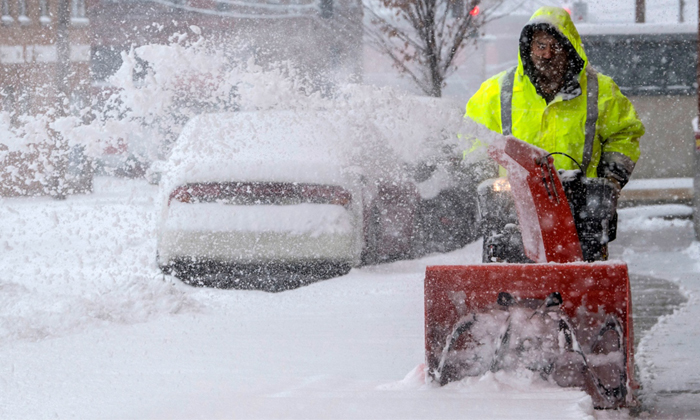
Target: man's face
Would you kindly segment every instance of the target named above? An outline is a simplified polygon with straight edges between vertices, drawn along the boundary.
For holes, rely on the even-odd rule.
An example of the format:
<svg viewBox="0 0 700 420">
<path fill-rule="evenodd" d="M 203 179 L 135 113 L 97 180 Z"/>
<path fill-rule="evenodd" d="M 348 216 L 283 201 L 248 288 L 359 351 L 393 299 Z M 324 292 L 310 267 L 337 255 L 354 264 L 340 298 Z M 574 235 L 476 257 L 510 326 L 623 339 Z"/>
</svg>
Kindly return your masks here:
<svg viewBox="0 0 700 420">
<path fill-rule="evenodd" d="M 568 61 L 566 52 L 560 43 L 551 35 L 543 31 L 535 31 L 532 38 L 530 56 L 534 66 L 541 75 L 550 80 L 555 80 L 563 77 L 566 70 Z"/>
</svg>

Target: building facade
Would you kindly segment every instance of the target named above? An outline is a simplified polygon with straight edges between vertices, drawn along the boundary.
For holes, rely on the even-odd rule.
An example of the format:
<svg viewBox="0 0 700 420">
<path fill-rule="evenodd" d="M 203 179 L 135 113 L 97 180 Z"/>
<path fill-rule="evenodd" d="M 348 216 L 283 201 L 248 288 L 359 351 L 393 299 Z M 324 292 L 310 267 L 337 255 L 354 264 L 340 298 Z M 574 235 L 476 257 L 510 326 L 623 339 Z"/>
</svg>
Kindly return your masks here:
<svg viewBox="0 0 700 420">
<path fill-rule="evenodd" d="M 90 50 L 89 21 L 86 16 L 86 7 L 85 0 L 2 0 L 0 22 L 0 109 L 15 117 L 19 115 L 42 113 L 61 105 L 77 106 L 81 102 L 85 102 L 90 80 Z M 65 7 L 62 12 L 58 7 Z"/>
</svg>

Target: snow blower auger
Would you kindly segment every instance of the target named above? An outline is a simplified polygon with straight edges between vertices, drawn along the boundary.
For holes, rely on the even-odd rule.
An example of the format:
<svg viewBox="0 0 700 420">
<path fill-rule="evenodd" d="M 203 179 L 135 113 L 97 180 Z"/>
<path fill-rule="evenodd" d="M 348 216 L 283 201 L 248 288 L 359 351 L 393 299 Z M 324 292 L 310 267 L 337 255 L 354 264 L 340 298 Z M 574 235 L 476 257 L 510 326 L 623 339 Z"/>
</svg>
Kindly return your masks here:
<svg viewBox="0 0 700 420">
<path fill-rule="evenodd" d="M 511 137 L 507 137 L 489 147 L 489 154 L 508 171 L 508 180 L 491 181 L 492 190 L 510 189 L 509 199 L 500 199 L 501 208 L 485 208 L 480 196 L 480 211 L 484 220 L 484 264 L 463 266 L 428 266 L 425 280 L 425 329 L 427 365 L 430 378 L 442 385 L 471 376 L 479 376 L 489 371 L 527 369 L 537 372 L 546 380 L 565 387 L 579 387 L 591 395 L 595 408 L 602 409 L 629 407 L 637 404 L 631 391 L 636 385 L 633 378 L 633 340 L 629 280 L 626 263 L 607 260 L 607 243 L 614 238 L 616 221 L 616 193 L 604 180 L 583 178 L 581 171 L 556 172 L 551 154 Z"/>
</svg>

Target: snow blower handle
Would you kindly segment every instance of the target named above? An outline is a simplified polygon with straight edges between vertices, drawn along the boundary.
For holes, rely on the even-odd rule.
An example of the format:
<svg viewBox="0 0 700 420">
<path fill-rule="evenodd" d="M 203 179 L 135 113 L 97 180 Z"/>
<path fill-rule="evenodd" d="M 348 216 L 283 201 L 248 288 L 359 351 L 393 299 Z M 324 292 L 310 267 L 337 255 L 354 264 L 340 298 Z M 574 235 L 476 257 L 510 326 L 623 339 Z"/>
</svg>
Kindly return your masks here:
<svg viewBox="0 0 700 420">
<path fill-rule="evenodd" d="M 512 136 L 508 136 L 490 146 L 488 152 L 491 157 L 508 171 L 508 177 L 521 230 L 525 255 L 536 263 L 553 262 L 561 263 L 583 261 L 583 255 L 573 216 L 564 189 L 554 166 L 552 157 L 548 152 L 519 140 Z"/>
</svg>

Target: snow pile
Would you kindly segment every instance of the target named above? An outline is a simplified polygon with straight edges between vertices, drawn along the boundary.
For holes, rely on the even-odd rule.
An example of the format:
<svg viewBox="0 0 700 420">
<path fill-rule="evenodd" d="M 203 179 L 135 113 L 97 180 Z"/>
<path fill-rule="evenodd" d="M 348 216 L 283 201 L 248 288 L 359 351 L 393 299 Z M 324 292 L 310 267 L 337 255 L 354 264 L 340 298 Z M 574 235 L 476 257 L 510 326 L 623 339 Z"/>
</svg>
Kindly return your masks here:
<svg viewBox="0 0 700 420">
<path fill-rule="evenodd" d="M 553 418 L 575 418 L 589 420 L 597 418 L 591 399 L 585 392 L 562 388 L 543 379 L 538 373 L 528 369 L 519 369 L 507 372 L 502 370 L 495 372 L 489 372 L 477 377 L 467 377 L 460 381 L 450 383 L 443 387 L 426 381 L 425 364 L 420 364 L 407 374 L 403 380 L 381 385 L 376 389 L 395 393 L 417 391 L 428 394 L 428 398 L 439 398 L 437 394 L 447 394 L 466 403 L 461 412 L 461 418 L 497 419 L 504 418 L 534 419 Z M 539 395 L 549 394 L 555 400 L 558 393 L 562 397 L 565 392 L 570 398 L 566 406 L 549 407 L 550 412 L 535 413 L 529 403 L 537 400 Z M 495 405 L 492 401 L 499 401 Z"/>
<path fill-rule="evenodd" d="M 618 210 L 619 217 L 618 228 L 625 230 L 645 230 L 652 231 L 674 226 L 681 227 L 693 224 L 689 219 L 692 215 L 692 208 L 685 205 L 672 204 L 666 205 L 643 206 L 623 209 Z"/>
<path fill-rule="evenodd" d="M 632 190 L 652 190 L 675 189 L 693 189 L 693 178 L 662 178 L 660 179 L 632 179 L 625 187 L 625 191 Z"/>
<path fill-rule="evenodd" d="M 3 257 L 0 261 L 0 342 L 19 340 L 34 340 L 64 335 L 83 330 L 91 325 L 128 324 L 144 322 L 158 316 L 198 310 L 199 305 L 160 276 L 154 266 L 155 239 L 152 212 L 154 208 L 152 198 L 144 202 L 130 202 L 122 197 L 114 199 L 97 192 L 97 203 L 91 198 L 83 198 L 64 203 L 42 198 L 19 198 L 2 200 L 0 215 L 3 221 L 0 231 L 0 245 Z M 114 183 L 98 180 L 98 188 L 115 188 Z M 151 189 L 137 192 L 153 195 L 155 191 Z"/>
<path fill-rule="evenodd" d="M 0 283 L 0 303 L 2 307 L 0 314 L 0 341 L 37 340 L 74 333 L 95 325 L 108 325 L 113 323 L 130 324 L 149 321 L 155 316 L 166 314 L 175 314 L 195 309 L 197 305 L 190 302 L 184 295 L 173 288 L 171 284 L 150 277 L 131 276 L 122 280 L 119 285 L 108 287 L 94 283 L 107 283 L 106 279 L 94 279 L 89 283 L 77 276 L 72 280 L 88 285 L 92 284 L 96 290 L 76 292 L 75 290 L 59 293 L 54 290 L 48 291 L 29 285 L 7 281 Z"/>
</svg>

